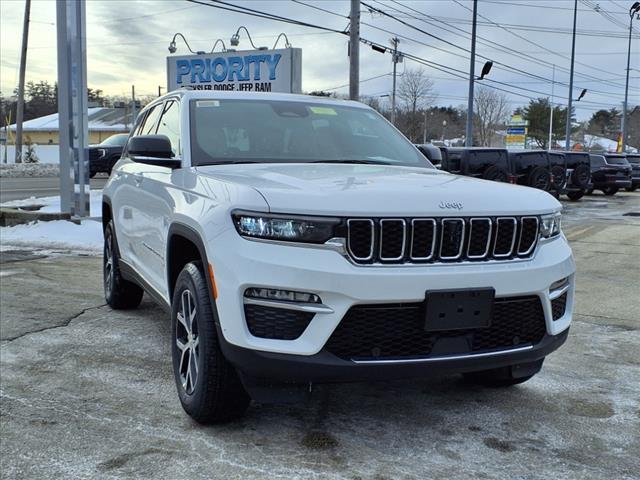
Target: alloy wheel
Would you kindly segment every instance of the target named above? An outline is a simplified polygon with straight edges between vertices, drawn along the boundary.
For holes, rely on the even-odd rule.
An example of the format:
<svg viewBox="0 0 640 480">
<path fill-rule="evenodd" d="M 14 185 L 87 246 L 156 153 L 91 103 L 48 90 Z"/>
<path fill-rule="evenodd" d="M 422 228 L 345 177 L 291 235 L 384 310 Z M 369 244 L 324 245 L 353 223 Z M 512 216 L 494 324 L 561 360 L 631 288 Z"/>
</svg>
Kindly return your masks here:
<svg viewBox="0 0 640 480">
<path fill-rule="evenodd" d="M 177 313 L 176 332 L 176 346 L 179 353 L 178 370 L 182 387 L 187 394 L 191 395 L 194 391 L 198 376 L 199 343 L 197 319 L 197 310 L 193 295 L 190 290 L 187 289 L 182 292 L 180 303 L 180 308 Z"/>
<path fill-rule="evenodd" d="M 104 256 L 104 277 L 105 289 L 107 297 L 111 295 L 113 275 L 113 242 L 111 234 L 107 235 Z"/>
</svg>

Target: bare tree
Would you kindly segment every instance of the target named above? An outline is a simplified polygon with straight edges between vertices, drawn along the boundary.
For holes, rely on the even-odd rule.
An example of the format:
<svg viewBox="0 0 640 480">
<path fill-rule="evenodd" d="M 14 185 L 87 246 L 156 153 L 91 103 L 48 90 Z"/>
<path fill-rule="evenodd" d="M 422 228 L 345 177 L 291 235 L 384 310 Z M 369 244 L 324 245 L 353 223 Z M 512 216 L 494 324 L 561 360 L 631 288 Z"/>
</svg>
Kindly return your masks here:
<svg viewBox="0 0 640 480">
<path fill-rule="evenodd" d="M 415 114 L 415 112 L 428 106 L 437 98 L 434 92 L 434 86 L 433 82 L 427 75 L 423 69 L 406 69 L 401 78 L 399 83 L 397 95 L 401 102 L 405 110 Z"/>
<path fill-rule="evenodd" d="M 427 75 L 423 69 L 407 69 L 402 75 L 398 88 L 397 95 L 400 101 L 400 111 L 397 116 L 396 124 L 400 129 L 411 141 L 416 142 L 421 138 L 425 123 L 425 114 L 427 107 L 431 105 L 436 99 L 433 82 Z"/>
<path fill-rule="evenodd" d="M 476 130 L 479 140 L 480 146 L 490 146 L 495 135 L 495 130 L 505 121 L 509 111 L 509 105 L 507 97 L 504 93 L 480 86 L 475 89 L 474 102 L 475 107 L 474 111 Z"/>
</svg>

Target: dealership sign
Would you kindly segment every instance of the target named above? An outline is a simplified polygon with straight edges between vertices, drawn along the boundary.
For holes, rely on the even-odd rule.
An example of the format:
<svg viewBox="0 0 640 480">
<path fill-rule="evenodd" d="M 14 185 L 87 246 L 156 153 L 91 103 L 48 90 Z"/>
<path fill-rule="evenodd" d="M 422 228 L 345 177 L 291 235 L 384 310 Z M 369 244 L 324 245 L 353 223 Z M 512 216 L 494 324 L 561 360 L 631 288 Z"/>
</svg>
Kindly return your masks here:
<svg viewBox="0 0 640 480">
<path fill-rule="evenodd" d="M 526 147 L 528 128 L 529 122 L 520 115 L 516 115 L 514 114 L 507 123 L 507 135 L 505 141 L 506 148 L 517 149 L 523 149 Z"/>
<path fill-rule="evenodd" d="M 301 93 L 301 48 L 287 48 L 274 50 L 231 51 L 183 56 L 167 56 L 167 79 L 168 91 L 186 87 L 201 90 L 264 92 Z"/>
</svg>

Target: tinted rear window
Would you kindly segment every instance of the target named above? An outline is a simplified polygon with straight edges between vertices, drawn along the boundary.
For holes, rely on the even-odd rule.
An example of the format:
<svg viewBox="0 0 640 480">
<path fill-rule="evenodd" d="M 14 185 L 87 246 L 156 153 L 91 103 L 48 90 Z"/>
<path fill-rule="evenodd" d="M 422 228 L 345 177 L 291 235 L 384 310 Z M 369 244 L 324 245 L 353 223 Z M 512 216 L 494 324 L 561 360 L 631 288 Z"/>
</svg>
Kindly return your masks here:
<svg viewBox="0 0 640 480">
<path fill-rule="evenodd" d="M 611 156 L 606 156 L 606 161 L 608 164 L 621 165 L 628 165 L 629 162 L 623 157 Z"/>
</svg>

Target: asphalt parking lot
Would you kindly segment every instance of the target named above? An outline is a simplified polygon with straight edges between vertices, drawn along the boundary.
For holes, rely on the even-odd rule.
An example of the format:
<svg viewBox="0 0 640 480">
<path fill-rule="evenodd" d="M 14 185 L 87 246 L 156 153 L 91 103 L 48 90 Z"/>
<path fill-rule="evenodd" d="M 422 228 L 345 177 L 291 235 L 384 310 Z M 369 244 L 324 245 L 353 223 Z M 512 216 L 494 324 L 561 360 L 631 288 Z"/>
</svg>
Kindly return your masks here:
<svg viewBox="0 0 640 480">
<path fill-rule="evenodd" d="M 597 193 L 576 203 L 566 202 L 565 231 L 572 244 L 578 266 L 577 300 L 574 321 L 567 344 L 548 358 L 541 373 L 528 383 L 505 390 L 468 387 L 457 377 L 379 384 L 318 386 L 309 403 L 291 406 L 252 406 L 243 420 L 223 426 L 203 427 L 194 423 L 182 411 L 175 392 L 170 362 L 168 317 L 149 301 L 133 312 L 116 312 L 103 305 L 100 258 L 60 254 L 39 256 L 29 252 L 3 252 L 0 261 L 0 457 L 2 478 L 120 478 L 205 479 L 214 478 L 475 479 L 637 479 L 640 466 L 640 220 L 640 206 L 639 192 L 606 197 Z"/>
</svg>

